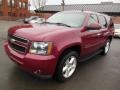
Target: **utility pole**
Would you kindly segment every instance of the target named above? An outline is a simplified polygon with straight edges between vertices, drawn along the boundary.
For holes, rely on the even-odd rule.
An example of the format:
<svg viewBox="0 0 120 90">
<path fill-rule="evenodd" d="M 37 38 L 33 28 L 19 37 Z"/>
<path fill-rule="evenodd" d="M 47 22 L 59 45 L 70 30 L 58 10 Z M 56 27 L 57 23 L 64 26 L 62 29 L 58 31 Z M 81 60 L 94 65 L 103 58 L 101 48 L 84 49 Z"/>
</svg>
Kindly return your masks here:
<svg viewBox="0 0 120 90">
<path fill-rule="evenodd" d="M 13 11 L 12 13 L 13 9 L 13 5 L 12 0 L 10 0 L 9 4 L 10 6 L 10 15 L 12 18 Z"/>
<path fill-rule="evenodd" d="M 30 17 L 31 16 L 30 13 L 30 9 L 31 5 L 29 0 L 28 2 L 28 16 Z"/>
<path fill-rule="evenodd" d="M 39 6 L 38 11 L 39 17 L 42 16 L 40 12 L 41 4 L 41 0 L 38 0 Z"/>
<path fill-rule="evenodd" d="M 64 11 L 65 2 L 66 1 L 62 0 L 61 7 L 62 5 L 62 11 Z"/>
</svg>

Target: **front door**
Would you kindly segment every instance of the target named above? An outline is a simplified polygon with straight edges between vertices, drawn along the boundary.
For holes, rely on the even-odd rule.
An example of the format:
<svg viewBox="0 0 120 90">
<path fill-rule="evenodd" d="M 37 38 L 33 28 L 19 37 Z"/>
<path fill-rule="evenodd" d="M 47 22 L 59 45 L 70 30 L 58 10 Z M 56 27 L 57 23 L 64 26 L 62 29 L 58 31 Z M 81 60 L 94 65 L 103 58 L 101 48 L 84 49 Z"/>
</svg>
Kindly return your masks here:
<svg viewBox="0 0 120 90">
<path fill-rule="evenodd" d="M 99 43 L 100 45 L 99 38 L 100 40 L 99 36 L 100 38 L 100 32 L 102 31 L 98 30 L 84 30 L 86 31 L 82 32 L 82 39 L 83 51 L 82 55 L 85 56 L 87 56 L 91 54 L 99 49 Z M 88 22 L 88 26 L 93 23 L 98 23 L 98 19 L 97 15 L 92 15 L 94 14 L 90 15 Z"/>
</svg>

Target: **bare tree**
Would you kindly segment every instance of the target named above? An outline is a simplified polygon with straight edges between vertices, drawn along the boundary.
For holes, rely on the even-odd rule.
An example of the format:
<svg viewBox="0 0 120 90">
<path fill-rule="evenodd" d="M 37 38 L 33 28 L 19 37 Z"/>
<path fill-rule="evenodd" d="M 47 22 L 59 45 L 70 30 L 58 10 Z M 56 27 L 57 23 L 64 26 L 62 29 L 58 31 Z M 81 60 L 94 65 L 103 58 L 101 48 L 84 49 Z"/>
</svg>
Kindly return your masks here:
<svg viewBox="0 0 120 90">
<path fill-rule="evenodd" d="M 12 4 L 12 0 L 9 0 L 8 5 L 10 8 L 10 15 L 12 18 L 12 14 L 13 10 L 12 7 L 13 9 Z"/>
<path fill-rule="evenodd" d="M 35 9 L 37 10 L 36 0 L 32 0 L 33 4 Z"/>
<path fill-rule="evenodd" d="M 30 5 L 30 0 L 28 2 L 28 12 L 29 18 L 31 16 L 30 13 L 30 9 L 31 3 Z"/>
<path fill-rule="evenodd" d="M 46 4 L 47 0 L 32 0 L 35 8 L 37 11 L 38 9 L 39 15 L 43 15 L 39 13 L 41 12 L 39 11 L 43 11 L 44 7 Z"/>
</svg>

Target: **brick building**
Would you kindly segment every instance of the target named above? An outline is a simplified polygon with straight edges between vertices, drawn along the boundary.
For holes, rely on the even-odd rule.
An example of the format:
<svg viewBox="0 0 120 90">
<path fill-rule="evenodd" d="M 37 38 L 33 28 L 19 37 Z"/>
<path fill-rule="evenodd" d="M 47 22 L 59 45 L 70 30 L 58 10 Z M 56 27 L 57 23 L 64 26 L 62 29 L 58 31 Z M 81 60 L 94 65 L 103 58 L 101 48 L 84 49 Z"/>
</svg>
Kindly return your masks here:
<svg viewBox="0 0 120 90">
<path fill-rule="evenodd" d="M 12 19 L 18 18 L 22 18 L 28 16 L 29 12 L 28 7 L 28 0 L 0 0 L 0 19 L 9 19 L 7 18 L 12 17 Z"/>
</svg>

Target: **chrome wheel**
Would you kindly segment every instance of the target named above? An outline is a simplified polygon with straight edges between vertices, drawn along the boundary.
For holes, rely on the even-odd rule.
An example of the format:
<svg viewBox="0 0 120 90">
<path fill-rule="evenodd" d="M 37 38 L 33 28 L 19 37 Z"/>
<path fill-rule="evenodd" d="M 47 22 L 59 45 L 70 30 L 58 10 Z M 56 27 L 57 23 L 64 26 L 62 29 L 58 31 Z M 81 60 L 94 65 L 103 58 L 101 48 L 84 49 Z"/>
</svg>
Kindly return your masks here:
<svg viewBox="0 0 120 90">
<path fill-rule="evenodd" d="M 76 68 L 77 64 L 77 58 L 74 56 L 70 56 L 66 61 L 64 64 L 62 71 L 64 78 L 69 78 L 71 75 L 72 77 L 72 75 L 74 72 Z"/>
<path fill-rule="evenodd" d="M 105 48 L 105 52 L 106 54 L 109 50 L 110 46 L 110 42 L 108 41 L 106 44 Z"/>
</svg>

